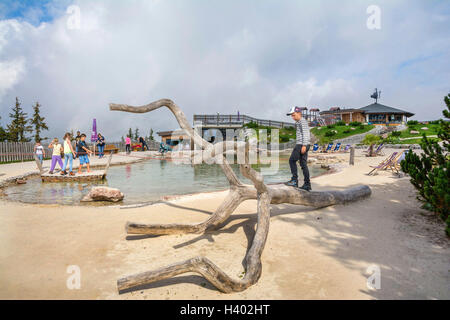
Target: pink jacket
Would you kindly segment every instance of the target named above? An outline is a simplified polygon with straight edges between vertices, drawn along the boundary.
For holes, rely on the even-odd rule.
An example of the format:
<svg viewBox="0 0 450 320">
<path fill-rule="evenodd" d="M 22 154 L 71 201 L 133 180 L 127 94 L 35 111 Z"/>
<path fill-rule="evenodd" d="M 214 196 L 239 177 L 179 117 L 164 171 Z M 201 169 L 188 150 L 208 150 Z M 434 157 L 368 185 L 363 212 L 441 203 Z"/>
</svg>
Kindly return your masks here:
<svg viewBox="0 0 450 320">
<path fill-rule="evenodd" d="M 125 140 L 126 144 L 131 144 L 131 139 L 128 137 L 127 136 Z"/>
</svg>

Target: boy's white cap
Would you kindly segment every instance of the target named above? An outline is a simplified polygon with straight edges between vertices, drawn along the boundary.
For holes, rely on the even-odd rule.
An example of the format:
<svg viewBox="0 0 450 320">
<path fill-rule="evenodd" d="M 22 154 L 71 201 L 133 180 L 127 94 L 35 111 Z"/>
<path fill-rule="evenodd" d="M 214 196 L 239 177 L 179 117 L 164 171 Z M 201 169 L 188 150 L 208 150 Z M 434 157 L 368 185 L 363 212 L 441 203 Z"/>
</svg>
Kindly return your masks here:
<svg viewBox="0 0 450 320">
<path fill-rule="evenodd" d="M 287 114 L 287 116 L 289 116 L 294 113 L 297 112 L 301 112 L 301 110 L 298 106 L 294 106 L 293 108 L 292 106 Z"/>
</svg>

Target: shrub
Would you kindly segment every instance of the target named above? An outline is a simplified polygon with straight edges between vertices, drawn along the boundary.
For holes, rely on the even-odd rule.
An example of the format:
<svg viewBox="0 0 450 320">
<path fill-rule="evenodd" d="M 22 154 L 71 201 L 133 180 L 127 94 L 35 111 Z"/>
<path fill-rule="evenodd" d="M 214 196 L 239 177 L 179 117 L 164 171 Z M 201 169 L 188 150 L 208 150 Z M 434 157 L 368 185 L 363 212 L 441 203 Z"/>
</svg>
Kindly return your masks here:
<svg viewBox="0 0 450 320">
<path fill-rule="evenodd" d="M 363 140 L 363 144 L 368 145 L 374 144 L 379 142 L 381 141 L 381 137 L 376 135 L 371 134 L 367 134 L 364 138 Z"/>
<path fill-rule="evenodd" d="M 327 137 L 331 137 L 337 134 L 336 133 L 334 130 L 330 130 L 326 132 L 325 135 Z"/>
<path fill-rule="evenodd" d="M 335 128 L 336 125 L 335 124 L 331 124 L 326 126 L 328 127 L 326 128 L 330 129 Z"/>
<path fill-rule="evenodd" d="M 342 132 L 346 134 L 351 132 L 351 130 L 349 129 L 347 129 Z"/>
<path fill-rule="evenodd" d="M 391 133 L 392 137 L 399 137 L 401 134 L 401 132 L 399 131 L 394 131 Z"/>
<path fill-rule="evenodd" d="M 442 148 L 437 141 L 429 139 L 423 133 L 423 138 L 420 144 L 424 152 L 420 156 L 411 151 L 407 153 L 404 160 L 401 163 L 401 167 L 404 172 L 409 174 L 411 178 L 411 182 L 418 192 L 417 199 L 423 203 L 423 208 L 434 212 L 440 216 L 446 223 L 446 233 L 450 237 L 450 195 L 448 191 L 450 188 L 450 163 L 448 155 L 450 151 L 450 122 L 440 119 L 439 124 L 438 136 L 443 142 Z M 444 99 L 447 110 L 443 109 L 443 114 L 446 119 L 450 119 L 450 93 Z"/>
<path fill-rule="evenodd" d="M 407 125 L 410 126 L 417 125 L 418 123 L 418 121 L 416 120 L 411 120 L 407 122 Z"/>
<path fill-rule="evenodd" d="M 354 122 L 350 122 L 349 125 L 352 126 L 359 126 L 364 125 L 362 123 L 357 121 L 352 121 Z"/>
<path fill-rule="evenodd" d="M 340 120 L 341 121 L 338 121 L 334 124 L 337 126 L 346 126 L 346 123 L 344 121 Z"/>
</svg>

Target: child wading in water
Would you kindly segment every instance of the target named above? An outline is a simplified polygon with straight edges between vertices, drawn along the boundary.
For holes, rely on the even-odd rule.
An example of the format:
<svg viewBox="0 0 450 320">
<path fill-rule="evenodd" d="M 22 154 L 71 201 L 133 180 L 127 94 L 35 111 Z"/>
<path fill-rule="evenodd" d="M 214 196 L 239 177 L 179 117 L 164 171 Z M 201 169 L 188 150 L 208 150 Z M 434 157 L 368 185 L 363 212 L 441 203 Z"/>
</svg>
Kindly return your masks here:
<svg viewBox="0 0 450 320">
<path fill-rule="evenodd" d="M 90 163 L 88 155 L 93 153 L 92 151 L 88 149 L 85 141 L 86 137 L 85 133 L 81 134 L 81 139 L 78 144 L 78 157 L 80 161 L 80 164 L 78 172 L 80 175 L 82 172 L 82 168 L 83 164 L 86 164 L 88 173 L 91 172 L 90 169 Z"/>
<path fill-rule="evenodd" d="M 311 191 L 311 187 L 309 171 L 307 165 L 307 157 L 310 146 L 310 134 L 309 127 L 308 123 L 306 119 L 302 118 L 301 109 L 298 107 L 292 107 L 287 115 L 292 117 L 295 122 L 296 134 L 296 145 L 293 150 L 291 155 L 289 161 L 292 177 L 290 181 L 284 184 L 289 186 L 298 187 L 298 176 L 297 161 L 300 161 L 300 166 L 301 166 L 304 178 L 304 184 L 299 188 L 307 191 Z"/>
<path fill-rule="evenodd" d="M 62 146 L 59 142 L 57 138 L 54 138 L 50 145 L 49 144 L 49 149 L 53 149 L 51 167 L 49 173 L 53 175 L 53 171 L 56 165 L 56 163 L 58 163 L 62 171 L 63 165 L 63 163 L 61 157 L 62 150 Z"/>
</svg>

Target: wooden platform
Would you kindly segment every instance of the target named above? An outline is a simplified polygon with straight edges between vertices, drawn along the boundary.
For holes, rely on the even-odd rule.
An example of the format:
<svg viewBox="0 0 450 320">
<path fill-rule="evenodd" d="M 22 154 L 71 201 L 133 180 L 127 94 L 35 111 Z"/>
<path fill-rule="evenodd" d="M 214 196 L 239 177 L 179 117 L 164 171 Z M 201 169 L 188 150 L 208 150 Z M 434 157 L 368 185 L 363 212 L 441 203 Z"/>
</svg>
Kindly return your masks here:
<svg viewBox="0 0 450 320">
<path fill-rule="evenodd" d="M 52 174 L 45 173 L 40 162 L 35 155 L 35 160 L 39 170 L 41 178 L 43 182 L 61 182 L 78 181 L 96 181 L 105 179 L 110 165 L 113 154 L 113 152 L 111 152 L 104 170 L 92 170 L 88 174 L 85 170 L 81 174 L 77 174 L 77 170 L 72 171 L 76 174 L 72 177 L 69 173 L 66 175 L 61 175 L 60 172 Z"/>
<path fill-rule="evenodd" d="M 41 178 L 43 182 L 58 182 L 81 181 L 92 181 L 101 180 L 105 179 L 106 175 L 104 171 L 105 170 L 91 170 L 90 174 L 84 171 L 84 172 L 80 174 L 77 173 L 77 171 L 74 171 L 75 175 L 73 176 L 68 175 L 70 174 L 65 175 L 61 175 L 58 171 L 58 173 L 51 174 L 47 173 L 41 174 Z"/>
</svg>

